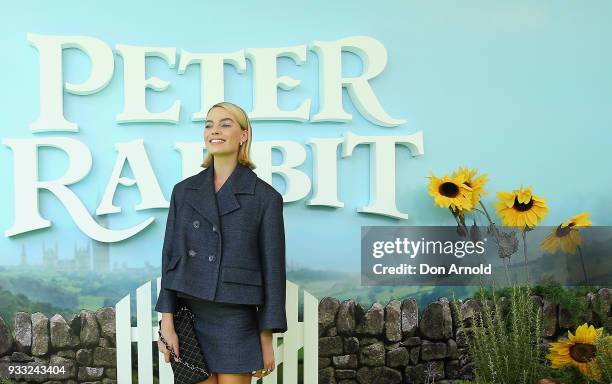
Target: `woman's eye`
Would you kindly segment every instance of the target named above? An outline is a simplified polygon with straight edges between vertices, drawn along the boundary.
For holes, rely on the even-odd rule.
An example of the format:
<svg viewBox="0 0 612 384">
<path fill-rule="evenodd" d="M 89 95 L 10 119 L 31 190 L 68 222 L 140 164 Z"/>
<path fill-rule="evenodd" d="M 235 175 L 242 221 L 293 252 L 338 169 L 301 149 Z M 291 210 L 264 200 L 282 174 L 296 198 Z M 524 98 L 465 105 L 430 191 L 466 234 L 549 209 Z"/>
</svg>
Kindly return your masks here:
<svg viewBox="0 0 612 384">
<path fill-rule="evenodd" d="M 226 123 L 221 126 L 223 127 L 231 127 L 231 124 L 230 123 Z M 205 128 L 206 129 L 212 128 L 212 125 L 208 124 L 210 125 L 206 125 Z"/>
</svg>

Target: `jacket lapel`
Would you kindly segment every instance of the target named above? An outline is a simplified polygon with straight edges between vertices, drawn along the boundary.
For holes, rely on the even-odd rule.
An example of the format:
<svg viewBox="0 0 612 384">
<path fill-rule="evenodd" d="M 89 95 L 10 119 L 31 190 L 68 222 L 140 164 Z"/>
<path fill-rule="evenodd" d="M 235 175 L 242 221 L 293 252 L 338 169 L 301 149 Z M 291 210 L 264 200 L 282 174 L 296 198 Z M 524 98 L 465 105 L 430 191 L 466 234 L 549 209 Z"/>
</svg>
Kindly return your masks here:
<svg viewBox="0 0 612 384">
<path fill-rule="evenodd" d="M 255 184 L 257 176 L 250 168 L 240 163 L 238 163 L 235 169 L 217 194 L 219 216 L 223 216 L 240 208 L 241 207 L 236 195 L 241 193 L 254 194 Z"/>
<path fill-rule="evenodd" d="M 238 164 L 230 176 L 225 182 L 217 194 L 217 200 L 218 204 L 219 216 L 222 216 L 241 207 L 232 189 L 233 180 L 240 169 L 239 164 Z"/>
<path fill-rule="evenodd" d="M 186 191 L 185 201 L 190 205 L 204 217 L 219 229 L 219 215 L 214 192 L 213 173 L 212 167 L 208 167 L 195 176 L 185 187 Z"/>
<path fill-rule="evenodd" d="M 205 169 L 195 176 L 186 186 L 187 191 L 185 201 L 190 205 L 209 221 L 218 227 L 220 222 L 219 217 L 234 211 L 240 208 L 240 204 L 235 195 L 240 193 L 254 194 L 257 176 L 250 168 L 240 163 L 238 163 L 235 169 L 219 191 L 215 197 L 214 184 L 214 170 L 212 166 Z"/>
</svg>

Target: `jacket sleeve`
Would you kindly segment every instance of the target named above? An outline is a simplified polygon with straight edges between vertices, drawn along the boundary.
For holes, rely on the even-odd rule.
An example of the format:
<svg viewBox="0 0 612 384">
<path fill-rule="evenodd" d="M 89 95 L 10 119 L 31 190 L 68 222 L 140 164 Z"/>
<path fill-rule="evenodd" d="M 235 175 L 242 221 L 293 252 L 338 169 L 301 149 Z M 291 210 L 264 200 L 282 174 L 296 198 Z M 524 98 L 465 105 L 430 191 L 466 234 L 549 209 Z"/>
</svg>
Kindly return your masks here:
<svg viewBox="0 0 612 384">
<path fill-rule="evenodd" d="M 174 227 L 176 212 L 176 184 L 172 191 L 166 225 L 162 251 L 162 275 L 160 293 L 155 308 L 156 311 L 162 313 L 166 312 L 173 313 L 175 312 L 177 299 L 175 291 L 166 289 L 164 285 L 166 278 L 166 270 L 171 257 L 172 247 L 172 241 L 174 234 Z"/>
<path fill-rule="evenodd" d="M 286 304 L 285 238 L 283 212 L 283 202 L 282 195 L 275 193 L 264 209 L 263 215 L 259 230 L 259 250 L 261 259 L 264 284 L 264 304 L 258 307 L 257 315 L 259 331 L 270 330 L 274 333 L 282 333 L 287 331 Z"/>
</svg>

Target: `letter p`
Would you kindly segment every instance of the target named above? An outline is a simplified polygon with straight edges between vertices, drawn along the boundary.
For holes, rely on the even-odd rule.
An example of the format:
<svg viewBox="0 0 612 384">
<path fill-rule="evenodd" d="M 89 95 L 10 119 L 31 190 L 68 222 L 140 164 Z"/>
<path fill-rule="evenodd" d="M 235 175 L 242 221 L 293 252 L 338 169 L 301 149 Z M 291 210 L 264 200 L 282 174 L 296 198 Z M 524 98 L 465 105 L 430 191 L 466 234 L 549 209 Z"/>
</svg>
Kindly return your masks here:
<svg viewBox="0 0 612 384">
<path fill-rule="evenodd" d="M 63 90 L 73 94 L 86 95 L 98 92 L 108 84 L 112 78 L 114 70 L 114 59 L 112 50 L 102 41 L 95 38 L 83 36 L 52 36 L 27 33 L 27 41 L 39 51 L 40 85 L 40 114 L 38 120 L 30 125 L 30 129 L 35 132 L 50 131 L 78 131 L 78 125 L 65 119 L 63 112 Z M 91 62 L 90 76 L 83 83 L 75 84 L 63 81 L 63 70 L 62 51 L 67 48 L 77 48 L 86 54 Z"/>
</svg>

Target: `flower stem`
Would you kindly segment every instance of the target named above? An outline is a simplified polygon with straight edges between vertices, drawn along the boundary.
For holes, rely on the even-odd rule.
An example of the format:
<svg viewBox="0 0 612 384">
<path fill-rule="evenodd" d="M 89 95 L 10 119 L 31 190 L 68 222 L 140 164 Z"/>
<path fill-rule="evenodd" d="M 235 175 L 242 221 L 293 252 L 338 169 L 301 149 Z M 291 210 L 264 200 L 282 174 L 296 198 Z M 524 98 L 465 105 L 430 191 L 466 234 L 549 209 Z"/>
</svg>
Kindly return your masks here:
<svg viewBox="0 0 612 384">
<path fill-rule="evenodd" d="M 465 223 L 461 222 L 461 221 L 458 216 L 453 209 L 454 208 L 449 207 L 449 209 L 451 212 L 451 213 L 455 219 L 459 227 L 461 227 L 465 234 L 465 236 L 467 236 L 469 235 L 469 231 L 468 231 L 466 226 Z"/>
<path fill-rule="evenodd" d="M 586 271 L 584 262 L 583 257 L 582 251 L 580 245 L 578 245 L 577 248 L 579 252 L 580 258 L 581 263 L 584 276 L 585 283 L 587 286 L 589 285 Z"/>
<path fill-rule="evenodd" d="M 499 247 L 500 242 L 500 238 L 499 233 L 496 226 L 482 201 L 479 201 L 479 203 L 482 208 L 482 210 L 475 208 L 473 209 L 484 214 L 489 222 L 492 229 L 493 234 Z M 505 272 L 506 280 L 509 287 L 511 285 L 509 276 L 508 261 L 506 257 L 503 257 Z"/>
<path fill-rule="evenodd" d="M 492 229 L 493 229 L 493 233 L 498 243 L 499 243 L 499 234 L 496 227 L 494 222 L 492 221 L 491 217 L 488 212 L 485 206 L 482 202 L 483 201 L 479 201 L 479 203 L 483 209 L 482 211 L 478 210 L 480 212 L 484 213 L 488 220 L 491 225 Z"/>
<path fill-rule="evenodd" d="M 479 203 L 483 209 L 483 212 L 487 217 L 489 221 L 489 222 L 493 223 L 491 218 L 486 208 L 482 202 L 483 201 L 479 201 Z"/>
<path fill-rule="evenodd" d="M 507 262 L 508 262 L 507 258 L 504 257 L 503 259 L 505 271 L 505 274 L 508 286 L 509 288 L 511 285 L 509 275 L 508 266 Z"/>
<path fill-rule="evenodd" d="M 523 245 L 523 249 L 525 261 L 525 274 L 526 282 L 527 286 L 530 282 L 530 279 L 528 265 L 527 251 L 526 236 L 526 227 L 523 227 L 522 232 Z"/>
</svg>

